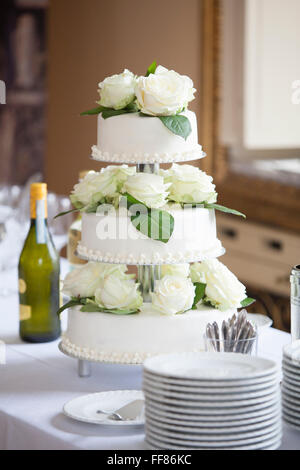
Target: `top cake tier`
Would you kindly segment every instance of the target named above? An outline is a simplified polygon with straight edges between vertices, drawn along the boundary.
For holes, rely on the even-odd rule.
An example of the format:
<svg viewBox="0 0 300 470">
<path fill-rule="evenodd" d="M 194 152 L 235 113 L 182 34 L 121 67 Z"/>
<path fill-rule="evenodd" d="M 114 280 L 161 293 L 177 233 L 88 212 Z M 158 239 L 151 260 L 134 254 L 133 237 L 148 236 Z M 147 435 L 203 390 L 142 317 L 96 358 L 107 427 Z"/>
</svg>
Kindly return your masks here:
<svg viewBox="0 0 300 470">
<path fill-rule="evenodd" d="M 92 146 L 92 158 L 99 161 L 108 162 L 134 164 L 145 164 L 181 162 L 195 160 L 202 158 L 206 155 L 202 150 L 202 146 L 198 144 L 197 121 L 195 113 L 188 110 L 181 114 L 188 118 L 191 126 L 191 132 L 186 140 L 180 136 L 173 133 L 164 125 L 158 117 L 152 116 L 145 117 L 137 113 L 132 113 L 124 114 L 104 119 L 101 114 L 98 115 L 97 128 L 97 145 Z"/>
</svg>

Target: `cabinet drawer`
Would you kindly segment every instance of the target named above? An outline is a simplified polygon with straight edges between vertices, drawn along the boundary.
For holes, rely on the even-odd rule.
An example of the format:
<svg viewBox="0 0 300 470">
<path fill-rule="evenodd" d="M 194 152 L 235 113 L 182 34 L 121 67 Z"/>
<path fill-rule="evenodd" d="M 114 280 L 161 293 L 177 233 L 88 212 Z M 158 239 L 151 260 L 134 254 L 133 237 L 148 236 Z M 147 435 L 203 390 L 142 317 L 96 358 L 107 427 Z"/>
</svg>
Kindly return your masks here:
<svg viewBox="0 0 300 470">
<path fill-rule="evenodd" d="M 280 263 L 290 267 L 300 263 L 300 236 L 290 234 L 280 230 L 270 228 L 244 220 L 239 220 L 231 217 L 218 214 L 217 219 L 218 234 L 225 248 L 229 251 L 233 250 L 242 254 L 246 254 L 257 257 L 262 260 L 267 260 L 276 263 Z"/>
<path fill-rule="evenodd" d="M 290 268 L 268 262 L 261 262 L 256 258 L 246 255 L 242 255 L 231 250 L 219 259 L 247 286 L 248 285 L 279 295 L 288 296 L 290 295 L 290 283 L 289 279 L 290 273 Z"/>
</svg>

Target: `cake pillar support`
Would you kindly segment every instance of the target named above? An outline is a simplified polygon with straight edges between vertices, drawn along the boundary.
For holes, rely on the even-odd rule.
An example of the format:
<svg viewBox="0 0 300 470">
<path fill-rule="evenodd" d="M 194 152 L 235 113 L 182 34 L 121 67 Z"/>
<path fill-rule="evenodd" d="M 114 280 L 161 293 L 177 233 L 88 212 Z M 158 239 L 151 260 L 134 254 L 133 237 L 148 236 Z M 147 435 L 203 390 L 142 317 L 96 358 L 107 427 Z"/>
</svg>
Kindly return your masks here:
<svg viewBox="0 0 300 470">
<path fill-rule="evenodd" d="M 161 270 L 159 265 L 142 265 L 138 267 L 138 281 L 140 285 L 140 289 L 143 297 L 144 302 L 151 302 L 151 293 L 154 291 L 155 281 L 160 279 L 161 275 Z"/>
<path fill-rule="evenodd" d="M 78 362 L 78 373 L 79 377 L 87 377 L 91 376 L 91 363 L 88 361 L 79 359 Z"/>
<path fill-rule="evenodd" d="M 154 290 L 155 281 L 160 279 L 160 265 L 142 265 L 138 267 L 138 281 L 140 285 L 140 289 L 143 297 L 144 302 L 151 302 L 151 294 Z M 143 164 L 139 163 L 141 164 L 137 164 L 137 169 L 136 167 L 138 173 L 143 173 L 158 174 L 160 167 L 159 163 L 149 164 Z"/>
<path fill-rule="evenodd" d="M 160 166 L 159 163 L 156 163 L 152 164 L 137 164 L 136 167 L 137 172 L 154 174 L 158 174 Z"/>
</svg>

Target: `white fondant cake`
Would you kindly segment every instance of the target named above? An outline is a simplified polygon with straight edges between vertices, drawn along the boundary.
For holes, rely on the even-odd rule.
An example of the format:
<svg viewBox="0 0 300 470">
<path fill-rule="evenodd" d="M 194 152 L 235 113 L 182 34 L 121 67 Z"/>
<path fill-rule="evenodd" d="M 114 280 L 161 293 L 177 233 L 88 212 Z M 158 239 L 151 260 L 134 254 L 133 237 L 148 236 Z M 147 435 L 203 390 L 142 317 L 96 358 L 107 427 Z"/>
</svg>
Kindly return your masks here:
<svg viewBox="0 0 300 470">
<path fill-rule="evenodd" d="M 121 210 L 116 213 L 106 215 L 84 213 L 82 217 L 82 238 L 77 248 L 79 255 L 93 261 L 130 264 L 167 264 L 198 261 L 221 256 L 225 251 L 217 237 L 215 214 L 214 210 L 201 208 L 189 208 L 184 210 L 180 207 L 175 209 L 168 209 L 174 218 L 174 232 L 167 243 L 147 237 L 135 229 L 126 210 Z"/>
<path fill-rule="evenodd" d="M 159 163 L 176 162 L 193 160 L 202 158 L 206 155 L 202 150 L 202 146 L 198 144 L 197 122 L 195 114 L 191 111 L 187 110 L 182 115 L 188 117 L 191 125 L 192 131 L 186 140 L 175 134 L 165 127 L 158 117 L 146 117 L 136 113 L 115 116 L 105 120 L 100 113 L 98 117 L 97 138 L 97 145 L 92 147 L 92 158 L 101 161 L 121 163 Z"/>
<path fill-rule="evenodd" d="M 220 323 L 236 313 L 235 309 L 224 312 L 200 305 L 199 310 L 192 310 L 182 314 L 168 316 L 159 314 L 151 309 L 151 304 L 144 303 L 140 313 L 132 315 L 118 315 L 103 313 L 85 313 L 80 311 L 80 307 L 71 308 L 68 312 L 68 326 L 62 340 L 62 347 L 65 352 L 79 358 L 109 362 L 128 363 L 140 364 L 149 356 L 165 353 L 199 351 L 204 350 L 204 334 L 207 323 L 214 321 Z"/>
</svg>

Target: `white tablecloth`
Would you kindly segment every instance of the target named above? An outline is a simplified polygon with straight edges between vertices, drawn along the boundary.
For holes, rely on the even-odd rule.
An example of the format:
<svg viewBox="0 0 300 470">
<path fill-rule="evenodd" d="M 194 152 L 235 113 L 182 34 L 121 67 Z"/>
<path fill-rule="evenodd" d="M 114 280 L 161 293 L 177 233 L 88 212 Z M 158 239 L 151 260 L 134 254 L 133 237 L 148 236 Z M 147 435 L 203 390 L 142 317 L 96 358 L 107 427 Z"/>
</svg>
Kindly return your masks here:
<svg viewBox="0 0 300 470">
<path fill-rule="evenodd" d="M 101 391 L 123 389 L 141 389 L 142 370 L 140 366 L 93 364 L 91 377 L 79 378 L 77 374 L 77 361 L 62 354 L 58 349 L 58 342 L 39 344 L 22 343 L 18 336 L 18 299 L 16 294 L 0 299 L 0 339 L 6 343 L 6 364 L 0 365 L 0 449 L 138 449 L 146 449 L 143 428 L 133 427 L 120 428 L 85 424 L 71 420 L 62 414 L 62 408 L 65 402 L 81 394 Z M 259 354 L 273 359 L 280 363 L 282 346 L 290 341 L 289 335 L 274 329 L 268 329 L 260 336 Z M 281 449 L 300 449 L 300 434 L 284 425 L 284 436 Z M 0 275 L 0 285 L 4 282 L 12 286 L 17 286 L 16 270 Z M 63 271 L 67 265 L 63 260 Z"/>
</svg>

